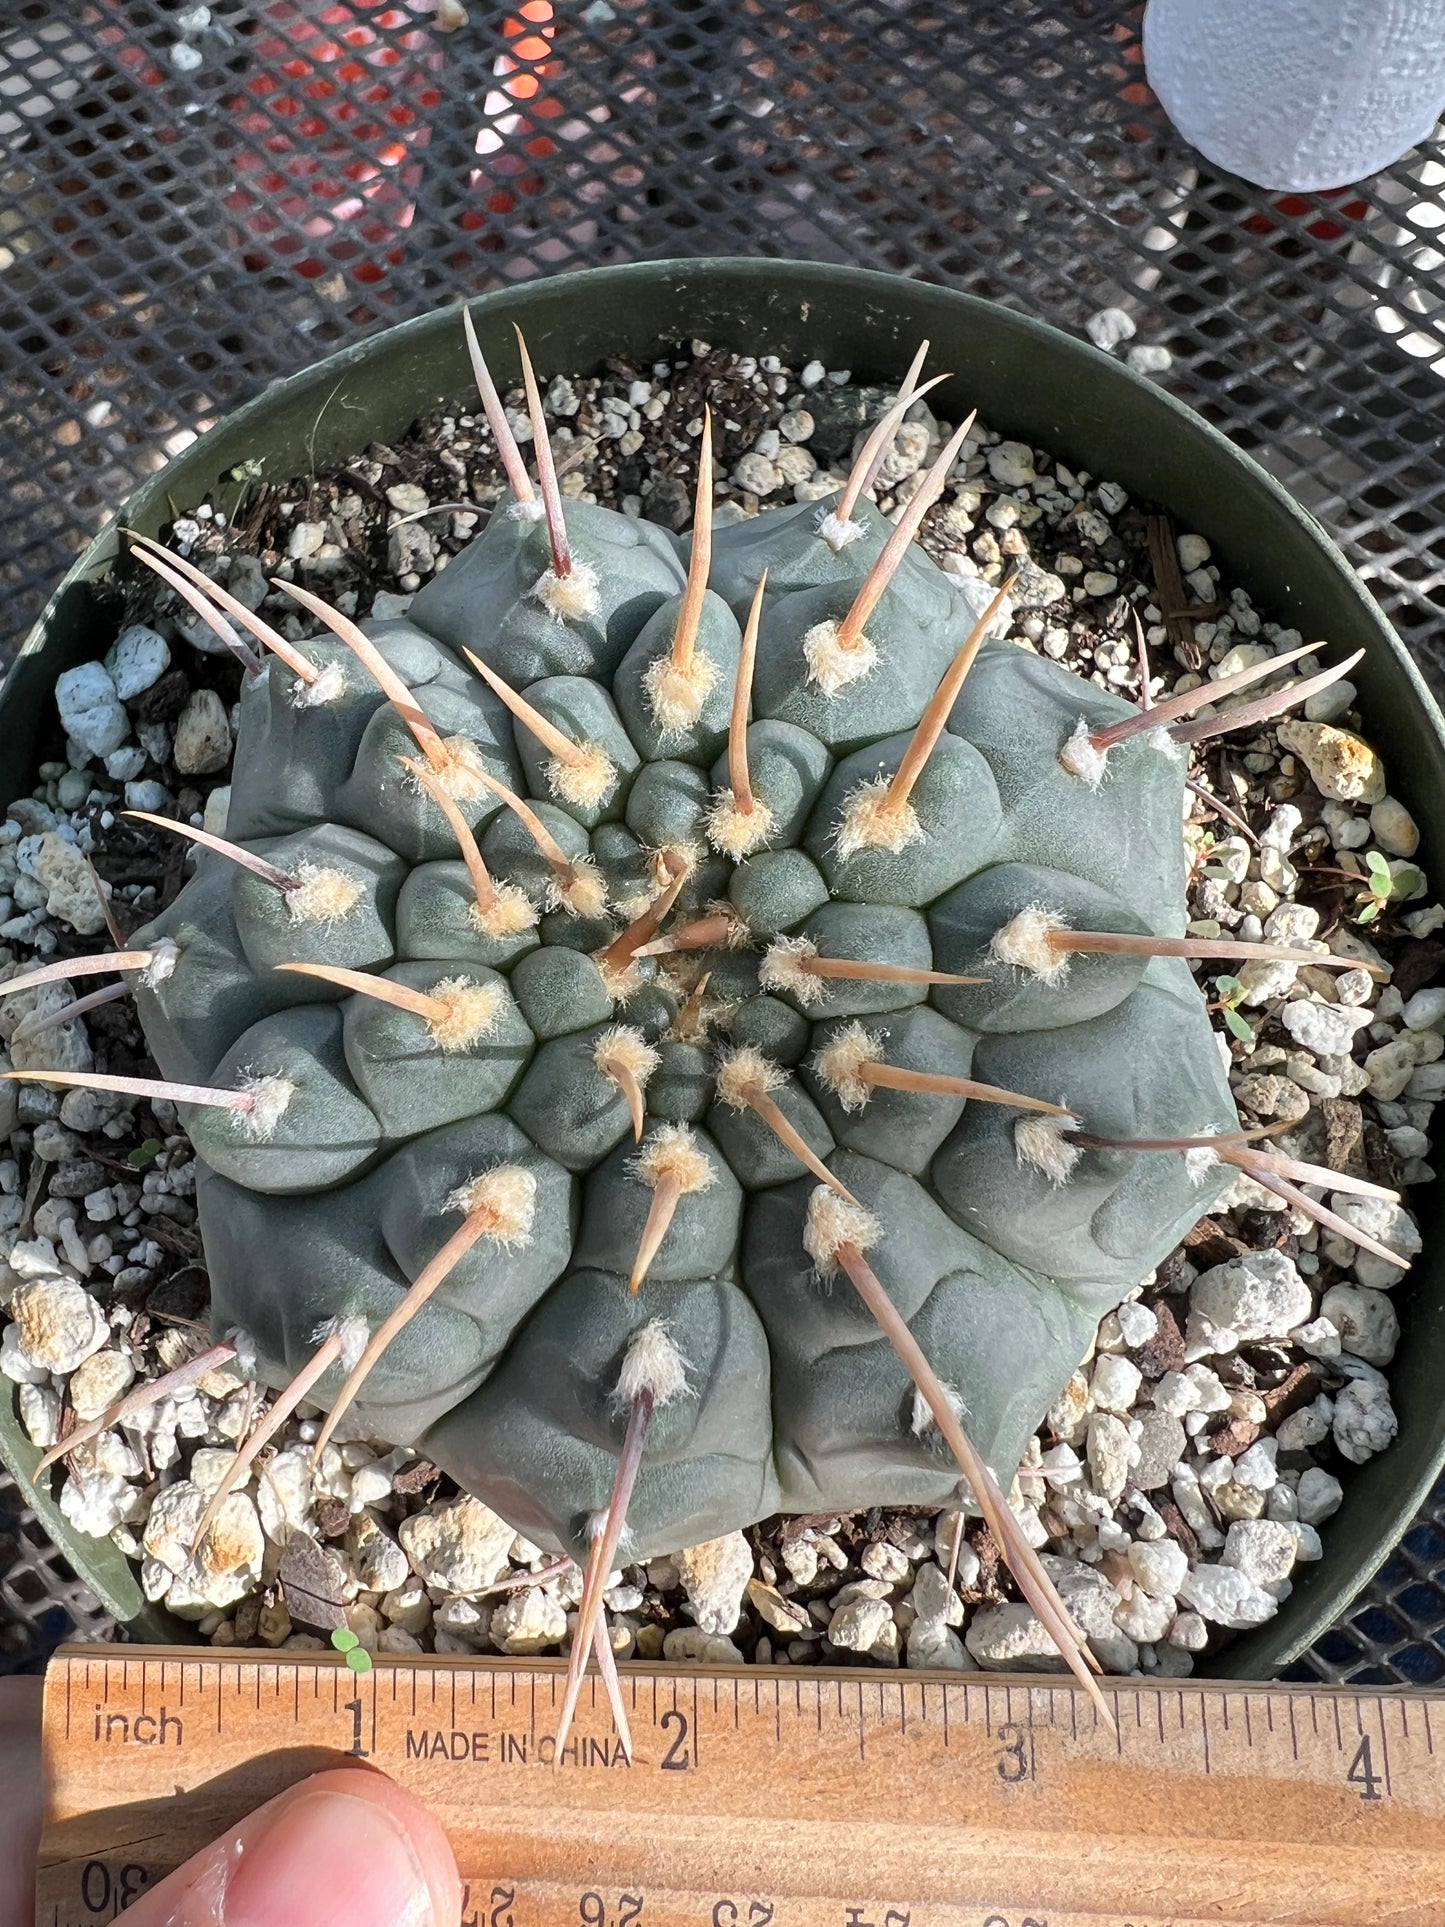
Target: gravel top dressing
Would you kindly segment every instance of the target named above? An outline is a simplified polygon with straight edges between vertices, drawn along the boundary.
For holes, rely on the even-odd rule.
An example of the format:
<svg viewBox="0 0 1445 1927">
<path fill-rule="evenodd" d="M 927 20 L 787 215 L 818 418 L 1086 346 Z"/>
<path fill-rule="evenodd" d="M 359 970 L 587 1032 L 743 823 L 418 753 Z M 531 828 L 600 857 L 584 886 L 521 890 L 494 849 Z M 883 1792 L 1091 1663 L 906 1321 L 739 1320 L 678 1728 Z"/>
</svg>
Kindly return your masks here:
<svg viewBox="0 0 1445 1927">
<path fill-rule="evenodd" d="M 207 1280 L 195 1210 L 196 1159 L 168 1101 L 0 1083 L 0 1360 L 33 1443 L 49 1449 L 105 1414 L 140 1383 L 198 1358 L 190 1385 L 114 1420 L 49 1471 L 66 1517 L 139 1561 L 144 1591 L 216 1644 L 318 1649 L 345 1628 L 370 1652 L 534 1654 L 566 1650 L 583 1586 L 578 1567 L 534 1546 L 415 1452 L 341 1430 L 309 1471 L 318 1418 L 288 1419 L 191 1554 L 200 1516 L 265 1405 L 241 1358 L 208 1358 Z M 1344 1479 L 1396 1435 L 1388 1378 L 1410 1275 L 1307 1216 L 1242 1170 L 1184 1243 L 1100 1325 L 1095 1345 L 1030 1443 L 1009 1503 L 1105 1670 L 1184 1676 L 1203 1653 L 1276 1613 L 1297 1563 L 1325 1557 Z M 1445 989 L 1435 987 L 1445 915 L 1414 859 L 1419 832 L 1390 786 L 1349 682 L 1337 682 L 1287 719 L 1206 744 L 1193 761 L 1185 841 L 1191 936 L 1316 947 L 1358 968 L 1262 960 L 1196 967 L 1244 1126 L 1270 1127 L 1264 1149 L 1400 1190 L 1429 1180 L 1430 1119 L 1445 1088 Z M 130 561 L 106 592 L 114 639 L 103 658 L 62 674 L 56 696 L 66 750 L 0 824 L 0 977 L 127 943 L 190 875 L 187 842 L 124 812 L 144 810 L 223 835 L 241 667 L 182 600 Z M 908 1507 L 781 1519 L 614 1571 L 604 1601 L 618 1658 L 1051 1670 L 1065 1665 L 973 1512 Z M 1157 701 L 1303 648 L 1222 575 L 1205 540 L 1103 480 L 975 425 L 920 538 L 945 571 L 995 586 L 1016 573 L 1008 638 L 1133 701 Z M 855 385 L 847 371 L 734 357 L 695 341 L 664 362 L 552 382 L 546 397 L 563 494 L 688 529 L 704 397 L 713 409 L 718 523 L 832 493 L 892 391 Z M 398 616 L 484 523 L 504 481 L 481 410 L 463 405 L 325 475 L 293 482 L 244 472 L 174 520 L 167 542 L 294 642 L 320 628 L 269 580 L 293 580 L 355 618 Z M 154 1075 L 128 986 L 77 974 L 0 1002 L 0 1068 Z M 873 493 L 885 515 L 900 514 L 951 430 L 916 402 L 885 458 Z M 1421 1240 L 1404 1205 L 1311 1186 L 1336 1217 L 1409 1260 Z M 1245 700 L 1325 666 L 1304 654 Z M 518 393 L 507 408 L 519 442 L 532 436 Z"/>
</svg>

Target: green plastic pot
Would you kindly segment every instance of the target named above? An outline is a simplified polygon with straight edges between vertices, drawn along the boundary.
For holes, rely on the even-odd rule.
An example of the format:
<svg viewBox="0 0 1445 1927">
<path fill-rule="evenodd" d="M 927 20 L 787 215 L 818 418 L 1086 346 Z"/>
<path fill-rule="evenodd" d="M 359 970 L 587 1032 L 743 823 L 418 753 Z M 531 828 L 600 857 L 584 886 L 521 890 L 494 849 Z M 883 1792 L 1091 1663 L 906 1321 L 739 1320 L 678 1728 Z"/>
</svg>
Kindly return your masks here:
<svg viewBox="0 0 1445 1927">
<path fill-rule="evenodd" d="M 894 381 L 923 336 L 933 341 L 932 365 L 955 371 L 937 403 L 954 420 L 975 404 L 989 424 L 1168 508 L 1180 526 L 1207 536 L 1228 580 L 1240 582 L 1272 617 L 1327 642 L 1336 656 L 1363 645 L 1369 653 L 1355 675 L 1372 740 L 1387 761 L 1392 787 L 1423 827 L 1423 860 L 1439 880 L 1445 860 L 1438 829 L 1445 797 L 1445 721 L 1411 660 L 1336 546 L 1275 481 L 1192 411 L 1097 351 L 1040 323 L 944 288 L 844 268 L 768 260 L 724 259 L 646 264 L 567 276 L 484 297 L 471 308 L 485 347 L 501 371 L 515 370 L 511 323 L 521 324 L 541 370 L 585 373 L 618 354 L 645 366 L 667 345 L 696 338 L 795 365 L 814 357 L 864 378 Z M 434 402 L 468 394 L 471 378 L 455 309 L 396 326 L 277 385 L 212 430 L 134 494 L 117 519 L 148 534 L 212 491 L 235 492 L 228 472 L 250 460 L 276 481 L 327 467 L 399 435 Z M 1230 1645 L 1222 1666 L 1234 1677 L 1267 1678 L 1306 1648 L 1348 1605 L 1401 1537 L 1433 1486 L 1445 1456 L 1445 1252 L 1436 1239 L 1437 1186 L 1411 1200 L 1423 1213 L 1424 1255 L 1396 1292 L 1404 1332 L 1391 1377 L 1401 1433 L 1395 1445 L 1350 1476 L 1342 1509 L 1325 1529 L 1323 1561 L 1304 1568 L 1276 1620 Z M 114 525 L 92 543 L 61 583 L 0 693 L 0 807 L 32 786 L 35 765 L 59 739 L 52 692 L 59 671 L 102 652 L 112 638 L 92 593 L 118 552 Z M 119 1619 L 147 1639 L 191 1634 L 144 1604 L 130 1566 L 109 1544 L 78 1536 L 29 1477 L 37 1458 L 6 1399 L 0 1399 L 0 1453 L 73 1565 Z"/>
</svg>

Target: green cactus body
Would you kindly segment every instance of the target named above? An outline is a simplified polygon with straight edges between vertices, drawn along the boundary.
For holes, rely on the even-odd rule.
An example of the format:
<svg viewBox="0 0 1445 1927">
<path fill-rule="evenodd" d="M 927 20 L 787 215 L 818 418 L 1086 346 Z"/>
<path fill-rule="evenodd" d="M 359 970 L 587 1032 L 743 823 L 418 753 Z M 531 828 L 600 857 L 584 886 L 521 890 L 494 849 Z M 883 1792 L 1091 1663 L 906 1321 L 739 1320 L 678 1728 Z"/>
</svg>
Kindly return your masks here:
<svg viewBox="0 0 1445 1927">
<path fill-rule="evenodd" d="M 803 1244 L 812 1175 L 797 1141 L 878 1221 L 870 1262 L 1006 1486 L 1031 1432 L 1086 1350 L 1096 1324 L 1217 1197 L 1223 1177 L 1171 1152 L 1073 1151 L 1066 1172 L 1026 1155 L 1019 1110 L 955 1093 L 839 1083 L 826 1054 L 857 1036 L 888 1067 L 982 1081 L 1066 1109 L 1101 1136 L 1181 1138 L 1236 1128 L 1231 1097 L 1199 991 L 1178 959 L 1081 955 L 1051 981 L 995 954 L 996 933 L 1022 912 L 1044 909 L 1075 929 L 1177 937 L 1183 929 L 1182 758 L 1147 734 L 1119 745 L 1095 788 L 1059 762 L 1070 735 L 1133 715 L 1130 706 L 1010 643 L 985 643 L 911 792 L 912 828 L 889 844 L 854 840 L 844 826 L 859 794 L 887 785 L 989 592 L 946 575 L 914 547 L 865 622 L 871 663 L 831 691 L 813 670 L 809 638 L 843 621 L 892 528 L 865 500 L 855 540 L 835 548 L 817 529 L 830 506 L 787 508 L 718 531 L 695 640 L 700 696 L 691 720 L 662 719 L 652 693 L 678 632 L 689 550 L 661 531 L 592 505 L 566 505 L 574 564 L 594 586 L 570 614 L 539 589 L 553 564 L 543 520 L 508 497 L 485 529 L 374 641 L 452 756 L 451 794 L 494 884 L 520 890 L 511 924 L 479 918 L 475 876 L 434 797 L 401 765 L 418 743 L 359 660 L 330 636 L 302 646 L 326 677 L 310 686 L 275 658 L 244 692 L 228 835 L 298 881 L 289 893 L 214 854 L 148 935 L 176 945 L 172 969 L 139 993 L 147 1035 L 165 1077 L 266 1093 L 257 1109 L 190 1108 L 216 1325 L 253 1333 L 266 1377 L 284 1383 L 333 1319 L 359 1316 L 373 1332 L 465 1221 L 476 1182 L 505 1169 L 526 1194 L 527 1223 L 469 1248 L 375 1364 L 360 1399 L 360 1423 L 424 1451 L 536 1541 L 580 1556 L 611 1489 L 628 1414 L 618 1376 L 637 1333 L 663 1320 L 687 1381 L 654 1415 L 627 1515 L 634 1558 L 712 1537 L 771 1512 L 949 1500 L 959 1475 L 892 1348 L 844 1281 L 819 1276 Z M 730 783 L 729 722 L 748 606 L 768 569 L 745 746 L 754 799 L 771 813 L 768 836 L 730 855 L 715 809 Z M 469 667 L 468 648 L 567 740 L 606 759 L 587 796 L 566 797 L 551 750 Z M 627 1288 L 669 1147 L 682 1132 L 693 1163 L 639 1291 Z M 717 1083 L 720 1061 L 757 1052 L 791 1139 Z M 673 879 L 658 955 L 602 955 Z M 363 971 L 413 1001 L 397 1008 L 285 963 Z M 807 975 L 812 957 L 900 967 L 897 979 Z M 551 840 L 545 848 L 485 776 L 521 795 Z M 346 1374 L 335 1365 L 316 1391 L 329 1404 Z M 638 1145 L 628 1077 L 645 1106 Z"/>
</svg>

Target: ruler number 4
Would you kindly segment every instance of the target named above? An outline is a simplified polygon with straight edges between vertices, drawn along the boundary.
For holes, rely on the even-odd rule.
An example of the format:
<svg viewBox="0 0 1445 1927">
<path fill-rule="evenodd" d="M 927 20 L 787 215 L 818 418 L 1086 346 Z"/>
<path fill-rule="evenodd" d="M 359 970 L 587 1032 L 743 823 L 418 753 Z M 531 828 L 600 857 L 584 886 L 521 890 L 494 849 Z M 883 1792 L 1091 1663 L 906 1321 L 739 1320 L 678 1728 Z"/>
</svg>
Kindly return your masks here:
<svg viewBox="0 0 1445 1927">
<path fill-rule="evenodd" d="M 1383 1784 L 1382 1777 L 1374 1769 L 1370 1736 L 1363 1736 L 1346 1775 L 1347 1782 L 1360 1788 L 1360 1799 L 1367 1801 L 1380 1801 L 1383 1796 L 1380 1789 Z"/>
</svg>

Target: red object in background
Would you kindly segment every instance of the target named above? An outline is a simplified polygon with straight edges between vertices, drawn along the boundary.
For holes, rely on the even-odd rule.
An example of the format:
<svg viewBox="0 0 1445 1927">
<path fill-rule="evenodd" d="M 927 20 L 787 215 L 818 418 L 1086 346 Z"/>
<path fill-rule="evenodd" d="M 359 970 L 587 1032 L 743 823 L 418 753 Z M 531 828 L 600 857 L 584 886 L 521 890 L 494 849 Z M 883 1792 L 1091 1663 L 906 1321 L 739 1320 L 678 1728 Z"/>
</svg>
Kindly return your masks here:
<svg viewBox="0 0 1445 1927">
<path fill-rule="evenodd" d="M 1310 194 L 1285 194 L 1275 197 L 1272 204 L 1282 215 L 1298 219 L 1310 215 L 1322 201 L 1336 206 L 1338 218 L 1321 210 L 1307 225 L 1307 232 L 1316 239 L 1328 241 L 1338 240 L 1350 233 L 1350 225 L 1365 219 L 1370 210 L 1368 201 L 1342 198 L 1357 193 L 1353 188 L 1343 187 L 1332 190 L 1323 190 Z M 1264 235 L 1279 232 L 1278 224 L 1263 212 L 1256 212 L 1245 219 L 1243 225 L 1251 234 Z"/>
<path fill-rule="evenodd" d="M 318 7 L 313 0 L 266 0 L 258 10 L 258 31 L 246 41 L 249 70 L 241 92 L 228 102 L 240 140 L 232 156 L 236 180 L 224 201 L 240 223 L 239 245 L 248 268 L 287 265 L 309 279 L 341 269 L 360 284 L 376 284 L 402 260 L 432 116 L 441 98 L 437 76 L 444 59 L 432 26 L 417 19 L 433 0 L 411 0 L 405 9 L 384 0 L 338 0 Z"/>
<path fill-rule="evenodd" d="M 474 232 L 488 227 L 487 214 L 510 214 L 520 198 L 531 198 L 545 191 L 545 178 L 533 164 L 556 156 L 557 146 L 542 124 L 562 116 L 562 102 L 546 92 L 546 84 L 561 77 L 561 62 L 552 55 L 552 43 L 556 30 L 553 0 L 524 0 L 502 23 L 508 48 L 492 65 L 500 85 L 487 93 L 474 151 L 486 161 L 469 175 L 469 187 L 481 197 L 481 204 L 467 209 L 460 220 L 463 231 Z"/>
</svg>

